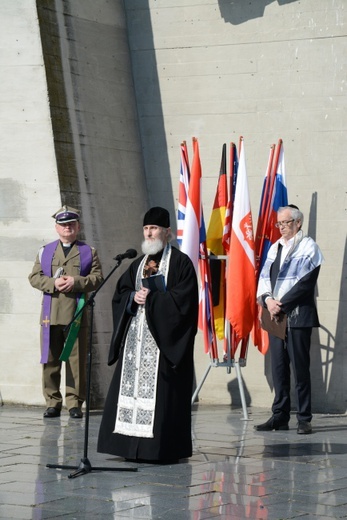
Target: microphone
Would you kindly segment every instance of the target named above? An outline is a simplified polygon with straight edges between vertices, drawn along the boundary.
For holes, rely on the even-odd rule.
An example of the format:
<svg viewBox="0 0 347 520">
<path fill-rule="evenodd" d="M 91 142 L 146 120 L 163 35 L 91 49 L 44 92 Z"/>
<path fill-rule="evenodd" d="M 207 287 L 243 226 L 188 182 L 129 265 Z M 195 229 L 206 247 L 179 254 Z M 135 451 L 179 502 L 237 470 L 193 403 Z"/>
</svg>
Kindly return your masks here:
<svg viewBox="0 0 347 520">
<path fill-rule="evenodd" d="M 134 249 L 128 249 L 125 253 L 121 254 L 118 254 L 115 258 L 114 256 L 114 260 L 121 261 L 124 259 L 129 258 L 129 259 L 134 258 L 137 256 L 137 251 Z"/>
</svg>

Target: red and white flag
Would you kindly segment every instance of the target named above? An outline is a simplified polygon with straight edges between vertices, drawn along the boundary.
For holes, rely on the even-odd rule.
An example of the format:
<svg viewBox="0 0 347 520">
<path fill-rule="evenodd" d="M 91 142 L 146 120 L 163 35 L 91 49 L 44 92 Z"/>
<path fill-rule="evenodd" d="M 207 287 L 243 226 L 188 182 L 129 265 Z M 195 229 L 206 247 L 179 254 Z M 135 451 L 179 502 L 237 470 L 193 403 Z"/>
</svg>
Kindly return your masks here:
<svg viewBox="0 0 347 520">
<path fill-rule="evenodd" d="M 239 163 L 235 194 L 231 236 L 230 240 L 229 259 L 227 273 L 227 295 L 226 316 L 239 339 L 246 337 L 252 330 L 256 305 L 255 255 L 255 248 L 253 232 L 253 226 L 248 187 L 243 139 L 241 137 L 240 148 Z"/>
<path fill-rule="evenodd" d="M 256 283 L 258 283 L 259 276 L 266 259 L 269 250 L 272 244 L 282 236 L 279 231 L 275 226 L 278 208 L 288 205 L 283 144 L 282 139 L 279 139 L 277 146 L 272 145 L 270 149 L 269 159 L 262 190 L 255 242 L 256 260 Z M 253 331 L 253 342 L 260 352 L 265 355 L 269 347 L 269 342 L 268 333 L 263 330 L 260 325 L 261 307 L 258 304 Z"/>
<path fill-rule="evenodd" d="M 233 207 L 234 193 L 236 182 L 237 173 L 238 167 L 238 160 L 236 147 L 234 143 L 230 143 L 230 159 L 229 180 L 229 184 L 228 199 L 225 214 L 225 219 L 224 223 L 223 232 L 222 243 L 226 252 L 228 252 L 230 247 L 231 224 L 232 220 Z"/>
<path fill-rule="evenodd" d="M 179 189 L 178 203 L 177 218 L 177 241 L 180 247 L 181 245 L 184 231 L 186 208 L 189 187 L 190 175 L 188 155 L 187 149 L 186 142 L 182 142 L 180 146 L 181 157 L 180 166 Z"/>
<path fill-rule="evenodd" d="M 190 257 L 197 272 L 198 272 L 199 248 L 200 242 L 199 233 L 200 235 L 201 213 L 201 167 L 198 142 L 196 138 L 193 138 L 193 158 L 190 178 L 188 195 L 186 205 L 184 228 L 180 249 Z"/>
</svg>

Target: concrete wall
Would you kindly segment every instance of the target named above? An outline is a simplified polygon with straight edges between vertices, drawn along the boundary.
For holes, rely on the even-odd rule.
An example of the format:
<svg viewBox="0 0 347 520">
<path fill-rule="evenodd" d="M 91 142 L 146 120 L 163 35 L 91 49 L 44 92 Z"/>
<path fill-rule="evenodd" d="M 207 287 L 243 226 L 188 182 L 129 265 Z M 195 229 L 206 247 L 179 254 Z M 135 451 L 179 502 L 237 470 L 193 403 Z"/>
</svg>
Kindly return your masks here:
<svg viewBox="0 0 347 520">
<path fill-rule="evenodd" d="M 35 6 L 35 2 L 26 0 L 1 2 L 0 29 L 2 79 L 0 83 L 0 102 L 1 108 L 0 129 L 1 142 L 0 177 L 0 234 L 1 264 L 0 285 L 1 289 L 0 312 L 1 347 L 0 352 L 0 391 L 4 401 L 35 403 L 41 399 L 41 375 L 38 346 L 40 295 L 31 288 L 27 280 L 37 251 L 41 244 L 53 237 L 51 215 L 60 205 L 60 196 L 49 109 L 45 74 Z"/>
<path fill-rule="evenodd" d="M 84 238 L 98 249 L 105 277 L 115 265 L 113 257 L 131 247 L 138 249 L 141 238 L 141 218 L 148 206 L 139 130 L 138 125 L 125 20 L 122 1 L 88 1 L 38 0 L 37 4 L 45 64 L 60 188 L 63 203 L 82 208 Z M 110 303 L 117 279 L 127 262 L 121 268 L 100 291 L 96 298 L 93 352 L 92 404 L 97 405 L 102 403 L 113 370 L 106 366 L 111 327 Z"/>
<path fill-rule="evenodd" d="M 345 117 L 346 113 L 345 70 L 346 41 L 344 0 L 260 0 L 247 2 L 220 0 L 97 0 L 37 0 L 37 13 L 34 0 L 5 0 L 0 7 L 2 62 L 5 80 L 0 85 L 2 114 L 0 128 L 4 151 L 0 162 L 1 304 L 0 391 L 5 402 L 41 403 L 38 339 L 39 294 L 26 283 L 38 247 L 54 238 L 52 214 L 62 202 L 71 202 L 82 209 L 85 238 L 98 248 L 106 274 L 113 267 L 112 256 L 130 247 L 137 247 L 141 238 L 139 223 L 148 203 L 166 205 L 174 217 L 177 205 L 180 141 L 198 137 L 203 170 L 203 196 L 205 217 L 208 221 L 217 183 L 222 145 L 244 136 L 249 184 L 255 224 L 270 145 L 282 137 L 284 144 L 289 199 L 303 210 L 306 216 L 305 229 L 319 242 L 326 260 L 319 279 L 317 298 L 322 328 L 314 332 L 312 346 L 313 403 L 315 411 L 346 411 L 346 246 Z M 97 300 L 96 327 L 93 350 L 93 403 L 101 404 L 111 373 L 105 364 L 110 331 L 110 298 L 117 279 L 116 275 Z M 269 406 L 272 399 L 268 356 L 263 357 L 251 344 L 246 367 L 242 371 L 246 398 L 249 405 Z M 212 368 L 200 393 L 200 400 L 239 405 L 240 398 L 234 370 Z M 199 333 L 196 343 L 196 377 L 199 382 L 209 364 Z"/>
<path fill-rule="evenodd" d="M 1 111 L 4 115 L 0 122 L 3 147 L 0 176 L 1 188 L 1 266 L 0 285 L 2 289 L 1 308 L 0 391 L 5 402 L 43 403 L 41 392 L 41 369 L 39 363 L 39 318 L 41 294 L 30 287 L 27 279 L 39 247 L 55 238 L 53 214 L 64 202 L 82 210 L 82 237 L 98 249 L 105 277 L 115 265 L 113 257 L 131 247 L 138 249 L 141 238 L 141 218 L 148 206 L 124 14 L 121 1 L 84 1 L 73 2 L 53 1 L 7 0 L 0 5 L 2 56 Z M 96 296 L 93 347 L 92 404 L 97 405 L 102 403 L 112 371 L 106 364 L 111 328 L 110 302 L 118 276 L 126 266 L 127 260 Z"/>
<path fill-rule="evenodd" d="M 271 144 L 283 139 L 290 201 L 298 205 L 306 216 L 304 228 L 321 246 L 326 260 L 319 278 L 317 301 L 322 327 L 313 333 L 312 348 L 313 404 L 316 411 L 346 410 L 347 335 L 346 326 L 346 175 L 346 59 L 345 0 L 254 0 L 211 0 L 181 1 L 151 0 L 147 2 L 131 0 L 125 4 L 148 188 L 154 203 L 163 202 L 174 212 L 177 205 L 179 169 L 179 143 L 185 139 L 190 146 L 192 136 L 199 138 L 203 175 L 202 183 L 205 218 L 208 219 L 215 193 L 223 143 L 238 142 L 240 135 L 244 137 L 247 168 L 254 222 L 256 224 L 262 185 Z M 272 402 L 269 357 L 264 357 L 250 345 L 247 366 L 242 371 L 248 404 L 266 406 Z M 240 400 L 234 370 L 229 375 L 223 367 L 210 370 L 200 394 L 201 400 L 219 402 L 236 402 Z M 209 360 L 202 354 L 201 339 L 196 348 L 197 380 L 202 378 Z"/>
</svg>

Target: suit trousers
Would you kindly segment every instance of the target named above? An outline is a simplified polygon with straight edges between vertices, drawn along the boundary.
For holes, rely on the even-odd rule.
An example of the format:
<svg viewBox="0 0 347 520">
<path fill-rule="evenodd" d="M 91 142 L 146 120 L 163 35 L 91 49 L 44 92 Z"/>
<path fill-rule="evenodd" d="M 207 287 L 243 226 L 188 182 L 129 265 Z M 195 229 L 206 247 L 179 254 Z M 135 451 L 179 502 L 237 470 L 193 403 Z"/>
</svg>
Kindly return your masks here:
<svg viewBox="0 0 347 520">
<path fill-rule="evenodd" d="M 306 421 L 310 422 L 312 418 L 311 409 L 311 388 L 310 365 L 310 348 L 312 328 L 288 328 L 285 341 L 269 334 L 270 344 L 272 375 L 274 387 L 275 395 L 272 407 L 273 414 L 281 421 L 289 421 L 291 408 L 290 386 L 291 380 L 291 368 L 293 373 L 295 384 L 295 391 L 298 421 Z"/>
<path fill-rule="evenodd" d="M 66 405 L 69 410 L 75 407 L 81 407 L 86 398 L 86 371 L 87 349 L 87 340 L 88 328 L 85 326 L 80 328 L 79 333 L 65 368 L 66 370 L 65 393 Z M 43 365 L 42 382 L 43 393 L 47 407 L 62 408 L 63 398 L 60 388 L 61 384 L 61 375 L 62 363 L 59 358 L 63 350 L 68 331 L 64 331 L 65 326 L 60 325 L 50 326 L 50 345 L 48 363 Z"/>
</svg>

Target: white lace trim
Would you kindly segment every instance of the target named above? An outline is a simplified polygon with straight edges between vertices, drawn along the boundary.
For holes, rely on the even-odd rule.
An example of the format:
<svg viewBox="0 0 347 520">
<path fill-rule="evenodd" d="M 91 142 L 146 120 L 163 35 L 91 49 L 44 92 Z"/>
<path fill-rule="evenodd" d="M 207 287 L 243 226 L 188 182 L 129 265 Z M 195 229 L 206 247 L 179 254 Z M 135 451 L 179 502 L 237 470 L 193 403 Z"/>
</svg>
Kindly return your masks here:
<svg viewBox="0 0 347 520">
<path fill-rule="evenodd" d="M 159 359 L 159 350 L 147 324 L 144 306 L 139 306 L 138 312 L 131 322 L 126 341 L 123 362 L 116 420 L 114 432 L 130 436 L 152 438 L 154 422 Z M 167 278 L 171 254 L 171 247 L 169 243 L 164 250 L 158 271 Z M 136 282 L 136 291 L 140 288 L 143 269 L 148 256 L 145 256 L 138 268 Z"/>
</svg>

